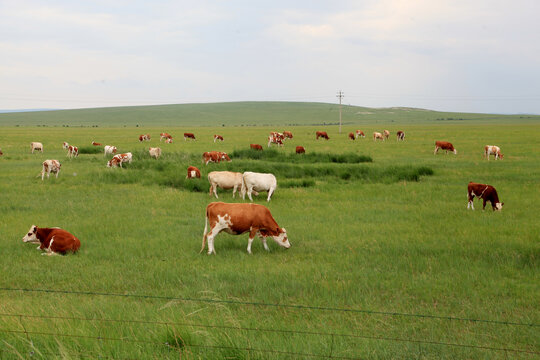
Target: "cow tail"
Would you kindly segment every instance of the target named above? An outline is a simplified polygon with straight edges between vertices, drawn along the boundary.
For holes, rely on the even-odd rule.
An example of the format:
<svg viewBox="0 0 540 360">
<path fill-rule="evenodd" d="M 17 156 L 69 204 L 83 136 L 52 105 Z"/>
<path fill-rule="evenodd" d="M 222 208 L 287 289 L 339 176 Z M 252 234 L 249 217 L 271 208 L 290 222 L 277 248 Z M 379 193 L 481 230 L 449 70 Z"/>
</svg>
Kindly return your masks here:
<svg viewBox="0 0 540 360">
<path fill-rule="evenodd" d="M 242 198 L 245 199 L 245 195 L 247 191 L 247 187 L 245 183 L 244 175 L 242 173 L 242 182 L 240 191 L 240 195 L 242 195 Z"/>
<path fill-rule="evenodd" d="M 205 219 L 205 225 L 201 249 L 199 253 L 202 253 L 205 247 L 207 235 L 208 216 L 208 214 L 206 214 Z"/>
</svg>

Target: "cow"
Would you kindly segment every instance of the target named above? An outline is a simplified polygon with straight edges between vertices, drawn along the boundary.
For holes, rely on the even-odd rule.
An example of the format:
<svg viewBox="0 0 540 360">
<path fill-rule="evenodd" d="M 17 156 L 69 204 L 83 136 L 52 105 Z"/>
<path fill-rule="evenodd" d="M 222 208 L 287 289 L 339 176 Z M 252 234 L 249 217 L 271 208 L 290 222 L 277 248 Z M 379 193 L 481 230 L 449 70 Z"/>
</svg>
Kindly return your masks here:
<svg viewBox="0 0 540 360">
<path fill-rule="evenodd" d="M 56 174 L 56 178 L 58 178 L 61 166 L 60 162 L 57 160 L 52 159 L 54 160 L 47 159 L 49 160 L 45 160 L 42 164 L 42 170 L 40 174 L 43 182 L 45 174 L 47 174 L 47 178 L 49 179 L 50 175 L 50 173 Z"/>
<path fill-rule="evenodd" d="M 380 132 L 374 132 L 373 135 L 373 139 L 374 141 L 379 140 L 383 141 L 385 140 L 383 136 Z"/>
<path fill-rule="evenodd" d="M 94 141 L 93 140 L 91 144 L 94 146 L 102 146 L 102 144 Z"/>
<path fill-rule="evenodd" d="M 188 139 L 196 140 L 195 135 L 192 133 L 184 133 L 184 141 L 186 141 Z"/>
<path fill-rule="evenodd" d="M 67 155 L 69 158 L 78 157 L 78 147 L 70 145 L 69 144 Z"/>
<path fill-rule="evenodd" d="M 106 145 L 104 148 L 104 156 L 106 156 L 108 154 L 113 154 L 117 152 L 117 148 L 114 146 Z"/>
<path fill-rule="evenodd" d="M 403 141 L 405 136 L 404 132 L 402 131 L 397 131 L 396 135 L 397 137 L 397 141 Z"/>
<path fill-rule="evenodd" d="M 470 206 L 474 210 L 473 200 L 475 196 L 479 198 L 483 199 L 483 210 L 485 210 L 486 202 L 490 200 L 492 207 L 493 211 L 497 211 L 501 210 L 504 204 L 499 201 L 498 195 L 496 190 L 493 186 L 485 184 L 481 184 L 472 182 L 469 182 L 468 187 L 468 201 L 467 210 Z"/>
<path fill-rule="evenodd" d="M 62 148 L 64 149 L 68 149 L 69 145 L 67 142 L 63 142 Z"/>
<path fill-rule="evenodd" d="M 283 133 L 284 139 L 292 139 L 293 137 L 293 136 L 292 132 L 288 131 L 284 131 Z"/>
<path fill-rule="evenodd" d="M 33 224 L 27 234 L 22 239 L 23 242 L 28 243 L 41 244 L 37 249 L 47 251 L 41 255 L 56 255 L 60 254 L 64 255 L 68 252 L 76 253 L 79 249 L 81 244 L 79 239 L 67 231 L 59 228 L 39 228 Z"/>
<path fill-rule="evenodd" d="M 149 153 L 150 157 L 157 159 L 161 156 L 161 148 L 157 147 L 149 147 Z"/>
<path fill-rule="evenodd" d="M 35 150 L 41 151 L 43 154 L 43 147 L 42 143 L 38 142 L 31 142 L 31 153 L 33 154 Z"/>
<path fill-rule="evenodd" d="M 495 160 L 498 160 L 500 157 L 501 161 L 503 158 L 503 154 L 502 154 L 500 149 L 498 146 L 490 145 L 486 145 L 484 148 L 484 157 L 488 157 L 487 158 L 489 162 L 489 159 L 490 155 L 494 155 Z"/>
<path fill-rule="evenodd" d="M 383 135 L 386 140 L 389 138 L 390 132 L 387 130 L 383 130 Z"/>
<path fill-rule="evenodd" d="M 201 178 L 200 170 L 197 168 L 193 166 L 189 166 L 187 169 L 187 174 L 186 178 L 190 179 L 195 178 Z"/>
<path fill-rule="evenodd" d="M 217 192 L 217 188 L 219 187 L 226 190 L 233 189 L 233 199 L 237 191 L 242 189 L 243 174 L 238 172 L 224 171 L 213 171 L 208 174 L 208 180 L 210 184 L 209 194 L 211 197 L 213 193 L 217 199 L 218 197 Z"/>
<path fill-rule="evenodd" d="M 107 164 L 107 167 L 116 167 L 118 166 L 123 167 L 122 164 L 125 163 L 131 163 L 132 161 L 132 153 L 128 152 L 129 153 L 124 153 L 115 155 Z"/>
<path fill-rule="evenodd" d="M 364 137 L 365 139 L 365 136 L 364 132 L 360 130 L 356 130 L 355 135 L 356 138 L 360 137 Z"/>
<path fill-rule="evenodd" d="M 250 144 L 250 148 L 257 151 L 262 151 L 263 149 L 261 145 L 257 144 Z"/>
<path fill-rule="evenodd" d="M 317 140 L 321 137 L 327 140 L 329 140 L 329 138 L 326 132 L 320 131 L 316 131 L 316 140 Z"/>
<path fill-rule="evenodd" d="M 214 143 L 218 140 L 223 142 L 224 140 L 222 136 L 220 135 L 215 134 L 213 138 L 214 138 Z"/>
<path fill-rule="evenodd" d="M 166 133 L 160 133 L 160 143 L 164 138 L 165 140 L 170 139 L 172 140 L 172 136 L 170 134 Z"/>
<path fill-rule="evenodd" d="M 214 239 L 222 230 L 233 235 L 239 235 L 249 231 L 249 237 L 247 249 L 248 254 L 252 254 L 251 247 L 255 236 L 259 236 L 263 244 L 265 250 L 269 251 L 265 238 L 270 237 L 281 246 L 287 249 L 291 247 L 285 228 L 280 228 L 268 209 L 265 206 L 257 204 L 244 204 L 240 203 L 228 204 L 221 202 L 213 202 L 208 205 L 206 209 L 205 225 L 202 243 L 202 247 L 200 253 L 204 250 L 206 241 L 208 239 L 208 255 L 216 254 L 214 246 Z M 210 229 L 208 232 L 208 225 L 210 225 Z"/>
<path fill-rule="evenodd" d="M 296 146 L 296 154 L 305 154 L 305 150 L 303 146 Z"/>
<path fill-rule="evenodd" d="M 352 140 L 355 140 L 355 136 L 354 133 L 350 132 L 348 135 L 348 138 Z"/>
<path fill-rule="evenodd" d="M 268 147 L 272 146 L 271 145 L 271 144 L 275 144 L 278 146 L 283 146 L 283 138 L 284 140 L 283 134 L 274 132 L 272 132 L 268 138 Z"/>
<path fill-rule="evenodd" d="M 151 141 L 149 140 L 151 139 L 149 134 L 141 134 L 143 135 L 139 135 L 139 142 L 147 141 Z"/>
<path fill-rule="evenodd" d="M 442 141 L 436 141 L 436 146 L 434 152 L 436 155 L 439 149 L 445 150 L 446 155 L 447 154 L 449 150 L 450 151 L 457 155 L 457 151 L 454 147 L 450 142 Z"/>
<path fill-rule="evenodd" d="M 267 201 L 268 203 L 270 200 L 272 195 L 277 187 L 277 181 L 274 175 L 269 173 L 244 172 L 243 175 L 242 189 L 241 190 L 242 198 L 245 200 L 246 191 L 250 201 L 253 201 L 251 194 L 254 192 L 266 191 L 268 192 Z"/>
<path fill-rule="evenodd" d="M 171 138 L 166 138 L 165 141 L 165 143 L 173 143 L 173 139 Z"/>
<path fill-rule="evenodd" d="M 203 156 L 203 162 L 206 165 L 210 162 L 218 163 L 222 161 L 231 161 L 230 157 L 224 152 L 213 151 L 209 152 L 204 152 L 202 158 Z"/>
<path fill-rule="evenodd" d="M 3 154 L 2 150 L 0 148 L 0 156 L 4 155 Z"/>
</svg>

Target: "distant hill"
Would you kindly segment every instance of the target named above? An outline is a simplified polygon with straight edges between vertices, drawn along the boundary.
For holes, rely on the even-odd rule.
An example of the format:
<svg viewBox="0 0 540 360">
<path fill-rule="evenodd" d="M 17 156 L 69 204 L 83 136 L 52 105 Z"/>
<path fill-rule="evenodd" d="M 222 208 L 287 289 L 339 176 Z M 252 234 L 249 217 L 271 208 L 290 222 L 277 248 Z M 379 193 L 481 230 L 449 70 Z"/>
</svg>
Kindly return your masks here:
<svg viewBox="0 0 540 360">
<path fill-rule="evenodd" d="M 0 113 L 0 126 L 97 126 L 101 127 L 136 126 L 237 126 L 309 125 L 337 124 L 339 120 L 339 105 L 323 103 L 283 102 L 231 102 L 223 103 L 188 104 L 120 107 L 67 110 L 57 110 L 5 113 Z M 540 122 L 540 115 L 505 115 L 439 112 L 428 110 L 402 107 L 384 108 L 371 108 L 343 105 L 342 110 L 342 125 L 384 123 L 393 124 L 434 123 L 472 121 L 478 123 L 503 123 L 514 122 L 519 123 Z"/>
</svg>

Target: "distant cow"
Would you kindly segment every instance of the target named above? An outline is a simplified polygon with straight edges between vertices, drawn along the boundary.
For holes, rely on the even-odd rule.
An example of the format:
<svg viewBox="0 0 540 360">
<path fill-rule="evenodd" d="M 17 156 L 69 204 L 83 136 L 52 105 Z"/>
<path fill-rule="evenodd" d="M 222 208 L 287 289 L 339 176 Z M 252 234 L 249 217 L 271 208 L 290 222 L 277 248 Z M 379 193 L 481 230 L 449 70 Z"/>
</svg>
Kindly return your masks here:
<svg viewBox="0 0 540 360">
<path fill-rule="evenodd" d="M 102 146 L 102 144 L 94 141 L 93 140 L 91 144 L 95 146 Z"/>
<path fill-rule="evenodd" d="M 187 138 L 188 139 L 196 140 L 195 135 L 192 133 L 184 133 L 184 138 L 185 142 Z"/>
<path fill-rule="evenodd" d="M 373 135 L 373 139 L 374 141 L 379 140 L 383 141 L 385 140 L 383 136 L 380 132 L 374 132 Z"/>
<path fill-rule="evenodd" d="M 125 163 L 131 163 L 132 161 L 132 153 L 128 152 L 129 153 L 124 153 L 115 155 L 107 164 L 107 167 L 115 167 L 120 166 L 118 167 L 123 167 L 122 164 Z"/>
<path fill-rule="evenodd" d="M 495 160 L 502 159 L 503 159 L 503 154 L 502 154 L 500 149 L 498 146 L 490 145 L 486 145 L 484 148 L 484 157 L 487 157 L 488 161 L 490 156 L 490 155 L 494 155 L 495 159 Z"/>
<path fill-rule="evenodd" d="M 296 146 L 296 154 L 305 154 L 305 150 L 303 146 Z"/>
<path fill-rule="evenodd" d="M 41 177 L 43 182 L 45 174 L 47 174 L 47 178 L 49 179 L 50 175 L 50 173 L 56 174 L 56 178 L 58 178 L 61 166 L 60 162 L 57 160 L 52 160 L 48 159 L 43 162 L 42 165 Z"/>
<path fill-rule="evenodd" d="M 468 201 L 467 210 L 470 206 L 474 210 L 473 200 L 475 196 L 479 198 L 483 199 L 483 210 L 485 210 L 486 202 L 490 200 L 492 207 L 493 211 L 500 210 L 504 204 L 499 201 L 498 195 L 496 190 L 493 186 L 485 184 L 470 182 L 468 185 Z"/>
<path fill-rule="evenodd" d="M 399 131 L 396 133 L 397 139 L 397 141 L 403 141 L 405 136 L 404 132 L 403 131 Z"/>
<path fill-rule="evenodd" d="M 326 132 L 320 131 L 316 131 L 316 138 L 317 140 L 321 137 L 327 140 L 329 140 L 329 138 Z"/>
<path fill-rule="evenodd" d="M 450 151 L 457 155 L 457 151 L 454 147 L 450 142 L 442 141 L 436 141 L 436 146 L 434 152 L 436 155 L 439 149 L 445 150 L 446 155 L 447 154 L 449 150 Z"/>
<path fill-rule="evenodd" d="M 210 186 L 209 195 L 215 194 L 213 195 L 218 199 L 217 190 L 218 187 L 224 189 L 224 190 L 233 189 L 233 199 L 237 191 L 242 189 L 242 173 L 237 172 L 225 171 L 213 171 L 208 174 L 208 179 Z"/>
<path fill-rule="evenodd" d="M 166 139 L 171 139 L 172 141 L 172 136 L 170 134 L 166 133 L 160 133 L 160 141 L 164 140 L 162 139 L 168 140 Z"/>
<path fill-rule="evenodd" d="M 68 145 L 68 150 L 67 155 L 69 158 L 78 157 L 78 147 L 70 145 Z"/>
<path fill-rule="evenodd" d="M 365 136 L 364 132 L 360 130 L 356 130 L 355 135 L 356 138 L 361 137 L 365 137 Z"/>
<path fill-rule="evenodd" d="M 117 152 L 117 148 L 114 146 L 106 145 L 104 148 L 104 156 L 106 156 L 108 154 L 113 154 Z"/>
<path fill-rule="evenodd" d="M 171 138 L 166 138 L 165 141 L 165 143 L 173 143 L 173 139 Z"/>
<path fill-rule="evenodd" d="M 157 147 L 149 147 L 149 153 L 150 157 L 157 159 L 161 156 L 161 152 L 162 152 L 161 148 Z"/>
<path fill-rule="evenodd" d="M 269 173 L 244 172 L 243 175 L 242 189 L 241 191 L 243 200 L 245 197 L 246 193 L 251 201 L 253 201 L 251 194 L 254 192 L 266 191 L 268 192 L 267 201 L 269 202 L 273 193 L 277 187 L 277 181 L 274 175 Z"/>
<path fill-rule="evenodd" d="M 41 151 L 43 154 L 43 147 L 42 143 L 38 142 L 31 142 L 31 153 L 33 154 L 35 150 L 37 151 Z"/>
<path fill-rule="evenodd" d="M 283 146 L 284 135 L 280 133 L 276 132 L 271 132 L 269 137 L 268 138 L 268 147 L 272 146 L 271 145 L 271 144 L 275 144 L 278 146 Z"/>
<path fill-rule="evenodd" d="M 390 132 L 387 130 L 383 130 L 383 135 L 386 140 L 389 138 Z"/>
<path fill-rule="evenodd" d="M 205 227 L 203 236 L 201 252 L 204 250 L 206 241 L 208 239 L 208 255 L 216 252 L 214 246 L 214 238 L 222 231 L 235 235 L 239 235 L 244 233 L 249 232 L 249 237 L 247 251 L 251 255 L 251 247 L 255 236 L 259 236 L 266 251 L 270 251 L 265 238 L 270 237 L 281 246 L 287 249 L 292 245 L 288 240 L 287 233 L 285 228 L 280 228 L 268 209 L 265 206 L 257 204 L 228 204 L 220 202 L 213 202 L 208 205 L 206 209 Z M 211 226 L 208 232 L 208 225 Z"/>
<path fill-rule="evenodd" d="M 263 149 L 261 145 L 257 144 L 250 144 L 250 148 L 254 150 L 262 151 Z"/>
<path fill-rule="evenodd" d="M 149 140 L 151 139 L 149 134 L 142 134 L 144 135 L 139 135 L 139 142 L 147 141 L 151 141 Z"/>
<path fill-rule="evenodd" d="M 221 141 L 224 141 L 223 136 L 219 135 L 215 134 L 217 135 L 214 135 L 214 144 L 217 140 Z"/>
<path fill-rule="evenodd" d="M 3 154 L 2 150 L 0 148 L 0 156 L 4 155 Z"/>
<path fill-rule="evenodd" d="M 69 145 L 67 142 L 63 142 L 62 148 L 64 149 L 68 149 Z"/>
<path fill-rule="evenodd" d="M 293 136 L 292 132 L 288 131 L 284 131 L 283 134 L 284 138 L 287 139 L 292 139 L 293 137 Z"/>
<path fill-rule="evenodd" d="M 193 166 L 189 166 L 187 169 L 187 174 L 186 178 L 192 179 L 193 178 L 201 178 L 200 170 L 197 168 Z"/>
<path fill-rule="evenodd" d="M 355 140 L 355 136 L 354 133 L 350 132 L 348 135 L 348 138 L 352 140 Z"/>
<path fill-rule="evenodd" d="M 210 151 L 212 152 L 207 152 L 203 153 L 203 162 L 206 165 L 210 162 L 218 163 L 222 161 L 232 161 L 229 157 L 226 152 Z"/>
<path fill-rule="evenodd" d="M 65 230 L 58 228 L 39 228 L 33 224 L 27 234 L 22 238 L 22 242 L 40 244 L 38 249 L 47 251 L 41 255 L 55 255 L 60 254 L 64 255 L 68 252 L 72 252 L 75 253 L 80 247 L 80 240 L 70 233 Z"/>
</svg>

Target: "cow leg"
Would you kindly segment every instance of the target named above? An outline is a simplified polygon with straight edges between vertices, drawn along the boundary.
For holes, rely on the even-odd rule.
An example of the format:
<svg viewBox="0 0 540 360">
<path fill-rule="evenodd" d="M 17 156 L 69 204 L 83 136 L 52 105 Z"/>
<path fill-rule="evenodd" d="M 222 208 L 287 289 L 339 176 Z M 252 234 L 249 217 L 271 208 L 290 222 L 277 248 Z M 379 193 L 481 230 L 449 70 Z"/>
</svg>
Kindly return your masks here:
<svg viewBox="0 0 540 360">
<path fill-rule="evenodd" d="M 436 146 L 434 152 L 434 154 L 437 154 L 439 148 Z"/>
<path fill-rule="evenodd" d="M 59 169 L 56 173 L 56 178 L 58 178 L 59 172 L 60 171 Z"/>
<path fill-rule="evenodd" d="M 275 189 L 275 187 L 274 189 L 273 187 L 269 189 L 267 198 L 267 202 L 269 202 L 273 193 Z"/>
<path fill-rule="evenodd" d="M 247 190 L 248 198 L 251 199 L 249 200 L 253 202 L 252 195 L 253 187 L 248 187 L 248 192 Z"/>
<path fill-rule="evenodd" d="M 255 237 L 258 232 L 258 230 L 252 229 L 251 228 L 248 241 L 247 252 L 250 254 L 252 254 L 251 248 L 253 241 Z"/>
<path fill-rule="evenodd" d="M 267 251 L 271 251 L 270 250 L 267 244 L 266 237 L 262 236 L 260 236 L 262 242 L 265 250 Z"/>
<path fill-rule="evenodd" d="M 235 196 L 235 195 L 237 191 L 237 186 L 236 184 L 233 188 L 233 193 L 232 196 L 234 200 Z"/>
<path fill-rule="evenodd" d="M 485 210 L 486 202 L 487 202 L 486 199 L 483 198 L 483 212 Z"/>
<path fill-rule="evenodd" d="M 473 211 L 474 209 L 475 211 L 474 207 L 474 203 L 473 201 L 475 196 L 474 192 L 470 192 L 472 193 L 468 194 L 468 208 L 467 206 L 468 210 L 470 205 Z"/>
</svg>

